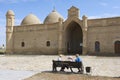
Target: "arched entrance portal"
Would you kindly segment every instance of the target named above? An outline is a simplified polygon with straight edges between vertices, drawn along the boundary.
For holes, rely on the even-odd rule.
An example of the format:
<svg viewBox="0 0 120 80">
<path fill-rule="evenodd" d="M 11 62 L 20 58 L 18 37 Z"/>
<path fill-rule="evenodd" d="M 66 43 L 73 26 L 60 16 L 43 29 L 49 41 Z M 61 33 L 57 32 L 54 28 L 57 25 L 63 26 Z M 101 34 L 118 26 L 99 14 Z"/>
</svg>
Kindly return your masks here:
<svg viewBox="0 0 120 80">
<path fill-rule="evenodd" d="M 83 39 L 83 35 L 82 30 L 79 24 L 73 21 L 67 26 L 66 33 L 66 40 L 67 46 L 66 44 L 67 54 L 76 54 L 77 53 L 82 54 L 82 49 Z"/>
<path fill-rule="evenodd" d="M 120 41 L 116 41 L 115 44 L 115 53 L 119 54 L 118 53 L 120 54 Z"/>
</svg>

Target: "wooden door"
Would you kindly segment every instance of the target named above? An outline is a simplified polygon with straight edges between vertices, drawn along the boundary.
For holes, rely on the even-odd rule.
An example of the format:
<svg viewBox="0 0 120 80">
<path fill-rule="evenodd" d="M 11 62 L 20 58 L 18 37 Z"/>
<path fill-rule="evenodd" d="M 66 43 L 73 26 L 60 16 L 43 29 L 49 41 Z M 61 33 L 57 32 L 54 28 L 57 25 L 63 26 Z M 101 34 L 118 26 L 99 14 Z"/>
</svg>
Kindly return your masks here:
<svg viewBox="0 0 120 80">
<path fill-rule="evenodd" d="M 119 54 L 118 53 L 120 54 L 120 41 L 116 41 L 115 44 L 115 53 Z"/>
</svg>

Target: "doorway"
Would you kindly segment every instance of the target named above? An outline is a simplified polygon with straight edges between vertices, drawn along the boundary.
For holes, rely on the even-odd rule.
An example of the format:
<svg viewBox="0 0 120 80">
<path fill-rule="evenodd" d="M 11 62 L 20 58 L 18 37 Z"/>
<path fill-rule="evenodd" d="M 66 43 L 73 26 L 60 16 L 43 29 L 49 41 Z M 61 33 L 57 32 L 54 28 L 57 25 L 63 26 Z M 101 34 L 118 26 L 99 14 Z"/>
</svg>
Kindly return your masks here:
<svg viewBox="0 0 120 80">
<path fill-rule="evenodd" d="M 67 54 L 74 54 L 79 53 L 77 54 L 82 54 L 82 50 L 83 38 L 83 33 L 80 25 L 77 23 L 73 21 L 67 26 L 66 33 L 66 41 L 67 45 L 66 43 Z"/>
<path fill-rule="evenodd" d="M 95 52 L 98 52 L 96 53 L 100 52 L 100 43 L 101 42 L 97 41 L 95 43 Z"/>
<path fill-rule="evenodd" d="M 120 55 L 120 41 L 116 41 L 115 44 L 115 53 L 118 54 L 119 53 Z"/>
</svg>

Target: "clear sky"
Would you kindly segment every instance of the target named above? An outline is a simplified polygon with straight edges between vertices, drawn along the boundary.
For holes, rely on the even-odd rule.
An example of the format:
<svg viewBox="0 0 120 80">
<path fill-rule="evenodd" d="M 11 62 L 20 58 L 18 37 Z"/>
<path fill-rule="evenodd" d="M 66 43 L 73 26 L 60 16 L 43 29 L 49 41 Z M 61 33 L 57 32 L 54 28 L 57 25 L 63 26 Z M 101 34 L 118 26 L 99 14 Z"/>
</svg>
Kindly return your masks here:
<svg viewBox="0 0 120 80">
<path fill-rule="evenodd" d="M 53 9 L 55 6 L 55 8 L 64 18 L 65 20 L 67 17 L 67 10 L 72 6 L 74 6 L 80 9 L 80 18 L 84 15 L 88 16 L 88 18 L 96 18 L 117 17 L 119 16 L 120 18 L 120 0 L 0 0 L 0 47 L 1 45 L 6 43 L 5 38 L 6 33 L 5 35 L 6 31 L 5 33 L 6 26 L 5 28 L 6 24 L 6 18 L 5 16 L 7 11 L 9 10 L 13 10 L 15 14 L 15 25 L 20 25 L 21 22 L 23 18 L 29 14 L 29 13 L 33 13 L 34 14 L 39 18 L 41 22 L 43 22 L 45 18 Z"/>
</svg>

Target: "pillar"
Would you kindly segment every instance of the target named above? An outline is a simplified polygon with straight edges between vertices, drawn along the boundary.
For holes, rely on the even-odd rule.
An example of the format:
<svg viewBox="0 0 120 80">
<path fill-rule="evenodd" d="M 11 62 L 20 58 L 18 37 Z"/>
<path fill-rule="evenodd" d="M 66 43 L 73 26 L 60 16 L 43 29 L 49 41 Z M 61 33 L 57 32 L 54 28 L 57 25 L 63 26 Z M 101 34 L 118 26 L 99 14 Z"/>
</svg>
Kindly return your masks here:
<svg viewBox="0 0 120 80">
<path fill-rule="evenodd" d="M 58 44 L 58 54 L 63 54 L 63 44 L 62 46 L 63 42 L 63 19 L 61 18 L 59 18 L 59 31 Z"/>
<path fill-rule="evenodd" d="M 87 54 L 87 31 L 88 27 L 87 22 L 87 17 L 85 15 L 82 17 L 83 23 L 83 54 Z"/>
</svg>

